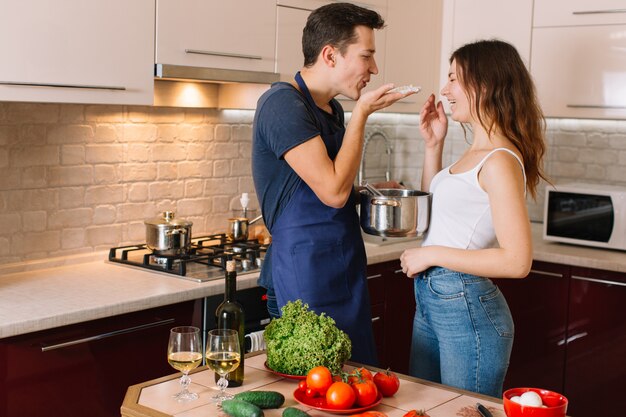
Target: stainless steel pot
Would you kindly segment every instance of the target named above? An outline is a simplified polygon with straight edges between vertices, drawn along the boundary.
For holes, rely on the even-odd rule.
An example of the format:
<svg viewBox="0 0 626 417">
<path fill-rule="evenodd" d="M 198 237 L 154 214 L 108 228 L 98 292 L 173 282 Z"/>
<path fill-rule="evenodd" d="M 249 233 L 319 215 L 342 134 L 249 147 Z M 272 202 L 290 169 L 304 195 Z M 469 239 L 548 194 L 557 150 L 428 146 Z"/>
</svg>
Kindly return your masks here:
<svg viewBox="0 0 626 417">
<path fill-rule="evenodd" d="M 175 218 L 175 213 L 170 211 L 165 211 L 159 217 L 145 221 L 146 229 L 146 246 L 150 249 L 157 255 L 162 256 L 177 256 L 186 254 L 190 249 L 192 233 L 192 222 Z"/>
<path fill-rule="evenodd" d="M 248 226 L 262 219 L 262 215 L 260 215 L 251 220 L 245 217 L 241 217 L 233 218 L 228 219 L 229 225 L 226 234 L 228 238 L 234 241 L 242 241 L 248 239 Z"/>
<path fill-rule="evenodd" d="M 378 189 L 382 196 L 377 196 L 366 190 L 360 190 L 360 223 L 364 232 L 373 235 L 389 237 L 410 237 L 421 236 L 428 228 L 430 220 L 431 193 L 406 189 Z"/>
</svg>

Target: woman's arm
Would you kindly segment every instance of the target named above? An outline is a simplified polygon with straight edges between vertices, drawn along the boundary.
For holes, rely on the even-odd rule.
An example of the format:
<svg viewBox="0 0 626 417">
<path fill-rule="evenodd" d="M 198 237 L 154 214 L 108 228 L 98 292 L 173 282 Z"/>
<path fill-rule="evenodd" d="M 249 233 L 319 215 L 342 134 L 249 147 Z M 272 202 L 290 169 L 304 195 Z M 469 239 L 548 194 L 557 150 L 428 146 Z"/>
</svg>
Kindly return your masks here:
<svg viewBox="0 0 626 417">
<path fill-rule="evenodd" d="M 421 190 L 429 192 L 432 179 L 442 168 L 442 156 L 445 137 L 447 133 L 448 122 L 441 102 L 435 103 L 435 97 L 432 93 L 425 103 L 420 113 L 420 132 L 424 139 L 425 147 L 424 165 L 423 166 L 421 182 Z"/>
</svg>

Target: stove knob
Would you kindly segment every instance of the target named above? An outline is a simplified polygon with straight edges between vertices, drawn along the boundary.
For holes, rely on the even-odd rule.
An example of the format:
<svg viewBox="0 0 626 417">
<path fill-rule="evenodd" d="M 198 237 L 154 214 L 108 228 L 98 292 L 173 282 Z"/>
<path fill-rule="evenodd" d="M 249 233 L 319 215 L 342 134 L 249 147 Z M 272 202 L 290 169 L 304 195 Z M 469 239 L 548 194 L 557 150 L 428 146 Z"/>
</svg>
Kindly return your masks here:
<svg viewBox="0 0 626 417">
<path fill-rule="evenodd" d="M 250 260 L 246 259 L 242 259 L 241 261 L 242 269 L 245 271 L 247 271 L 251 269 L 252 264 Z"/>
</svg>

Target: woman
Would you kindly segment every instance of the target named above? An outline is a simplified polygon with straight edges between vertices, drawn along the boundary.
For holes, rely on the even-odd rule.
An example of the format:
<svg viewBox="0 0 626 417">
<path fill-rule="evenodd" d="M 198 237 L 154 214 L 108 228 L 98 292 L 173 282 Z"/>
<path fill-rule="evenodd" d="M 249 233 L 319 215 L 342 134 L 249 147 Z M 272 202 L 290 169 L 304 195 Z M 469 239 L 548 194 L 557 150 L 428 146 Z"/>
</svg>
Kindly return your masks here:
<svg viewBox="0 0 626 417">
<path fill-rule="evenodd" d="M 497 39 L 466 44 L 452 54 L 447 83 L 441 92 L 451 105 L 451 119 L 469 126 L 472 133 L 471 145 L 457 162 L 442 170 L 442 154 L 447 128 L 447 119 L 441 102 L 435 104 L 434 94 L 429 97 L 420 114 L 420 130 L 425 142 L 425 156 L 421 187 L 433 193 L 431 225 L 421 247 L 406 250 L 401 257 L 402 270 L 415 280 L 416 312 L 414 320 L 410 370 L 411 375 L 492 396 L 500 397 L 513 342 L 513 321 L 504 297 L 489 278 L 523 278 L 528 274 L 532 261 L 531 233 L 525 198 L 527 191 L 534 199 L 539 181 L 543 178 L 541 163 L 545 151 L 544 136 L 545 123 L 530 75 L 514 47 Z"/>
</svg>

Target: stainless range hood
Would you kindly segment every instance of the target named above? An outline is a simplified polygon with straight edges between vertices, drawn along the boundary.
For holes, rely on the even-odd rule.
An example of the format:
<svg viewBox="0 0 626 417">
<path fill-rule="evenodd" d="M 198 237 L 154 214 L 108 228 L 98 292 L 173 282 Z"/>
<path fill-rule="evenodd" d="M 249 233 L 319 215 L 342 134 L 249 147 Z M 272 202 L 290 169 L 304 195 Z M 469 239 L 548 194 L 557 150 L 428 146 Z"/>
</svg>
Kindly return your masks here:
<svg viewBox="0 0 626 417">
<path fill-rule="evenodd" d="M 177 81 L 211 82 L 212 83 L 241 83 L 270 84 L 279 80 L 279 74 L 267 72 L 238 70 L 198 67 L 164 64 L 155 64 L 155 78 L 159 79 Z"/>
</svg>

